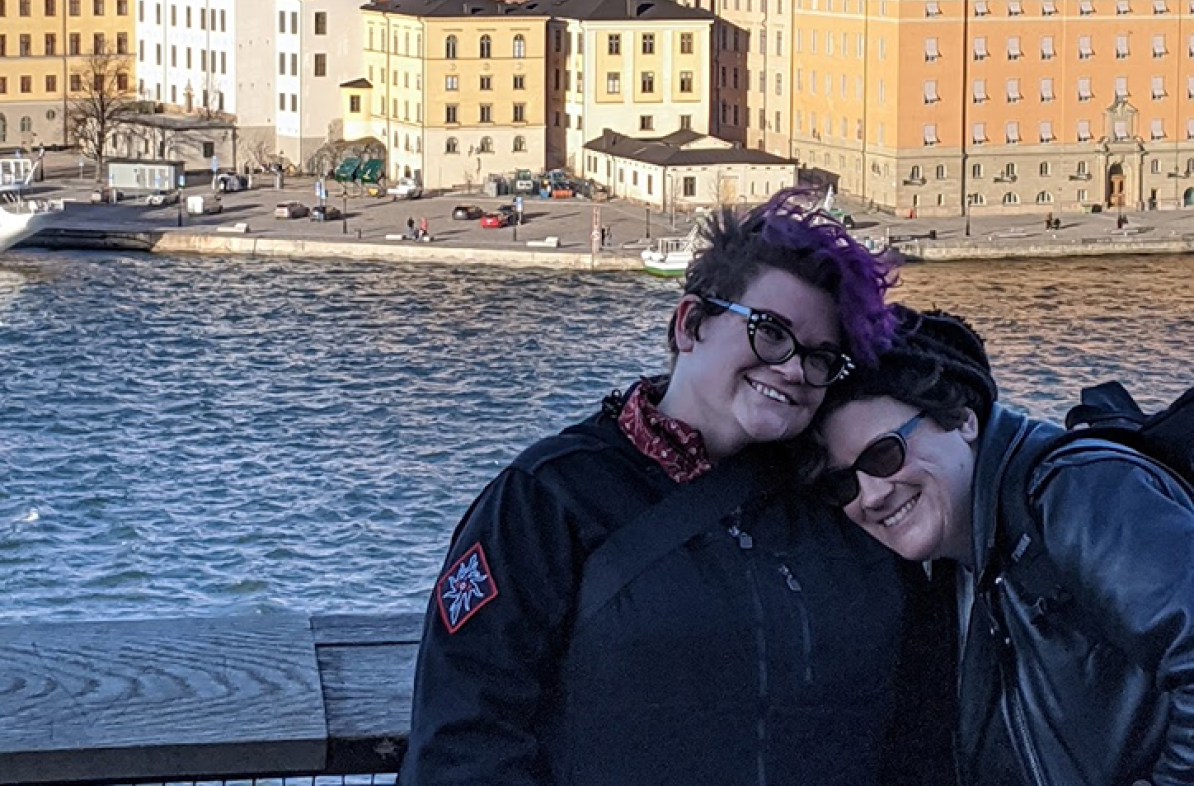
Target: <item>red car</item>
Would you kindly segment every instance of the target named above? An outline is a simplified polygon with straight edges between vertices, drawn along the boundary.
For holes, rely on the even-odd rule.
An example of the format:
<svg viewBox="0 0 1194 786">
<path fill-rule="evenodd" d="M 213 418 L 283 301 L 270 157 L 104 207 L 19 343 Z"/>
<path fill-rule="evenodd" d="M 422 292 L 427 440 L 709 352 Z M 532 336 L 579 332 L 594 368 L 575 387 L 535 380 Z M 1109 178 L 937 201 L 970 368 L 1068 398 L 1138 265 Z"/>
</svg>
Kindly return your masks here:
<svg viewBox="0 0 1194 786">
<path fill-rule="evenodd" d="M 487 213 L 480 218 L 480 226 L 484 228 L 503 228 L 509 225 L 510 221 L 510 215 L 501 211 L 500 213 Z"/>
</svg>

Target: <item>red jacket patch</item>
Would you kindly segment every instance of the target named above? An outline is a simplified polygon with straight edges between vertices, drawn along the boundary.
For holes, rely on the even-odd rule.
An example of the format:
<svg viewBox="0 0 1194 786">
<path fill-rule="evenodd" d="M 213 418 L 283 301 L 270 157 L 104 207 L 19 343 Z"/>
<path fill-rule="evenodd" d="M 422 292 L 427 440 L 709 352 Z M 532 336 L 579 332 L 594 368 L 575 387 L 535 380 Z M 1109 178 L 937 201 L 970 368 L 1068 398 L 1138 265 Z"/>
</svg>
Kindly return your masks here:
<svg viewBox="0 0 1194 786">
<path fill-rule="evenodd" d="M 437 603 L 441 619 L 450 633 L 454 633 L 469 619 L 498 595 L 498 589 L 493 579 L 481 544 L 477 543 L 467 550 L 441 577 L 436 588 Z"/>
</svg>

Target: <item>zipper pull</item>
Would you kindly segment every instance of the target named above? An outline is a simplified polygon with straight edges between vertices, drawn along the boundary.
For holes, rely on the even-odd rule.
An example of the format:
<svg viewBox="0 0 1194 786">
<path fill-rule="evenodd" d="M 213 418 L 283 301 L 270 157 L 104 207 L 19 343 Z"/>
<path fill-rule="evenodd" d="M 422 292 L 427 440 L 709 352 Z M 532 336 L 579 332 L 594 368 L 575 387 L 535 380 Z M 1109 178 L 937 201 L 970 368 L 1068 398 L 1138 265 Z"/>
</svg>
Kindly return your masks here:
<svg viewBox="0 0 1194 786">
<path fill-rule="evenodd" d="M 731 525 L 728 529 L 729 534 L 737 540 L 740 548 L 746 550 L 753 548 L 753 539 L 750 534 L 742 530 L 736 525 Z"/>
<path fill-rule="evenodd" d="M 780 565 L 779 572 L 784 578 L 789 589 L 794 592 L 802 592 L 802 588 L 798 581 L 787 565 Z"/>
</svg>

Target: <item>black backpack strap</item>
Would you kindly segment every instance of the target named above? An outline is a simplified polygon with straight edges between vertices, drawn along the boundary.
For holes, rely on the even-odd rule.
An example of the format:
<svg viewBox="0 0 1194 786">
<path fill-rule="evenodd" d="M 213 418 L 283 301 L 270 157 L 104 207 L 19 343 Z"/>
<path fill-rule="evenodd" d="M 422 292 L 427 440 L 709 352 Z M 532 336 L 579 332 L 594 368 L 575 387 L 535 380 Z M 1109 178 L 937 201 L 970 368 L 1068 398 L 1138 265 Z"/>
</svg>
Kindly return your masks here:
<svg viewBox="0 0 1194 786">
<path fill-rule="evenodd" d="M 617 530 L 586 559 L 582 573 L 575 624 L 582 625 L 608 604 L 620 591 L 662 558 L 703 532 L 713 530 L 732 512 L 765 493 L 766 484 L 762 482 L 760 464 L 740 455 L 731 458 L 692 481 L 685 484 Z"/>
</svg>

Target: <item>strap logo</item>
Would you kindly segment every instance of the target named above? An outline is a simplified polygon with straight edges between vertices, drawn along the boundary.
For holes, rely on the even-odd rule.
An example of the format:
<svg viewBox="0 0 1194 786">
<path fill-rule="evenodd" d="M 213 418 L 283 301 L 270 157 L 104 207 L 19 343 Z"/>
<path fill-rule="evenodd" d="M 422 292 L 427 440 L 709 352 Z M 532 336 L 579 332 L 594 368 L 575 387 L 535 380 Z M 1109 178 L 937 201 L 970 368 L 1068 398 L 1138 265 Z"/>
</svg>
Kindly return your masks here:
<svg viewBox="0 0 1194 786">
<path fill-rule="evenodd" d="M 441 578 L 437 585 L 437 603 L 441 618 L 449 633 L 453 634 L 484 606 L 498 595 L 498 589 L 494 582 L 481 544 L 477 543 L 466 551 Z"/>
</svg>

